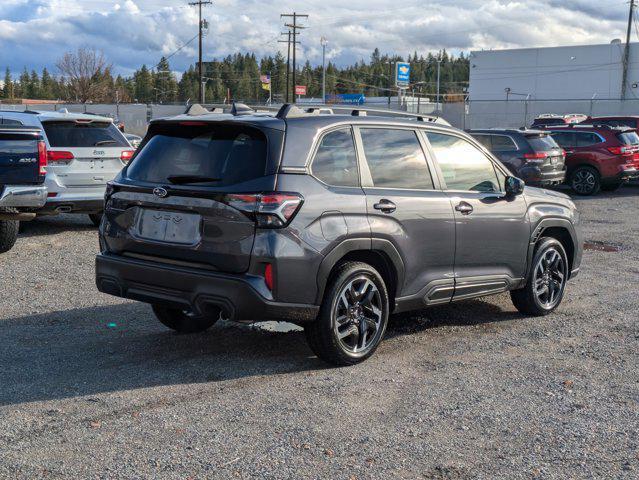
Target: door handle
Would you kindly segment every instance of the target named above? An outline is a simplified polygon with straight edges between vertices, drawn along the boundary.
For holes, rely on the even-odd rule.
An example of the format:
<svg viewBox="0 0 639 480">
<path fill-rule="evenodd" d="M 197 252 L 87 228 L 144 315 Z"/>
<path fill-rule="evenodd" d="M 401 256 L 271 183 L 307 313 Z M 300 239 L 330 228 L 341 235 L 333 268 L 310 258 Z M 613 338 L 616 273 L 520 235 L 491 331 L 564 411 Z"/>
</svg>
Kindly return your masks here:
<svg viewBox="0 0 639 480">
<path fill-rule="evenodd" d="M 466 202 L 460 202 L 455 208 L 455 210 L 459 212 L 463 215 L 468 215 L 473 212 L 473 206 Z"/>
<path fill-rule="evenodd" d="M 396 205 L 391 201 L 386 199 L 382 199 L 377 203 L 373 205 L 374 209 L 379 210 L 385 213 L 393 213 L 396 209 Z"/>
</svg>

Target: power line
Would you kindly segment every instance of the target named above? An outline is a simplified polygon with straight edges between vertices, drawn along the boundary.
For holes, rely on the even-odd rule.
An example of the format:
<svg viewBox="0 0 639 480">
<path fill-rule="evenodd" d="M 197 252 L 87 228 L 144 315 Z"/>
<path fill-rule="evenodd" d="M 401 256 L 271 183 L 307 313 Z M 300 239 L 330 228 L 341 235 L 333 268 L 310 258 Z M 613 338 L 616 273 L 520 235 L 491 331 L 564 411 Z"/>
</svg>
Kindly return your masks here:
<svg viewBox="0 0 639 480">
<path fill-rule="evenodd" d="M 212 1 L 206 0 L 200 0 L 188 3 L 191 6 L 199 6 L 199 34 L 198 32 L 199 40 L 199 59 L 198 63 L 199 69 L 199 82 L 200 102 L 204 104 L 204 94 L 205 94 L 203 82 L 203 71 L 202 48 L 202 35 L 203 31 L 202 8 L 203 5 L 212 5 Z"/>
</svg>

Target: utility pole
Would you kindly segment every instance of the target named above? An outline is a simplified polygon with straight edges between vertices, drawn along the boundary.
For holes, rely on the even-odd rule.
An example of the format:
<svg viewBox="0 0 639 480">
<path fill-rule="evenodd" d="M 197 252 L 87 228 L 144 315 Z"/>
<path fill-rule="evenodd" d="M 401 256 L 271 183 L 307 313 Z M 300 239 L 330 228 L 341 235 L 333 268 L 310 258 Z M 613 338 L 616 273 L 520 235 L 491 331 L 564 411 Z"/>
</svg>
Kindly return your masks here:
<svg viewBox="0 0 639 480">
<path fill-rule="evenodd" d="M 627 82 L 629 63 L 630 45 L 631 31 L 633 19 L 635 4 L 635 0 L 631 0 L 630 4 L 627 29 L 626 42 L 623 54 L 623 69 L 621 90 L 621 94 L 620 96 L 622 100 L 625 99 L 627 87 Z"/>
<path fill-rule="evenodd" d="M 296 86 L 296 57 L 297 43 L 299 43 L 297 40 L 298 31 L 307 28 L 303 26 L 297 24 L 298 19 L 302 18 L 307 19 L 309 16 L 305 14 L 299 14 L 294 12 L 291 14 L 281 14 L 281 18 L 293 18 L 293 24 L 285 24 L 291 31 L 292 36 L 293 62 L 293 69 L 292 73 L 293 81 L 293 90 Z M 293 95 L 293 99 L 295 98 Z"/>
<path fill-rule="evenodd" d="M 440 53 L 437 60 L 438 65 L 437 72 L 437 90 L 436 97 L 437 107 L 437 111 L 439 111 L 440 107 L 440 75 L 442 58 L 441 57 L 441 53 Z"/>
<path fill-rule="evenodd" d="M 288 37 L 286 41 L 282 40 L 278 41 L 278 43 L 287 43 L 287 61 L 286 66 L 287 64 L 286 79 L 286 86 L 285 103 L 289 103 L 290 82 L 289 81 L 290 68 L 291 46 L 291 39 L 292 37 L 290 29 L 289 31 L 280 34 L 285 35 Z"/>
<path fill-rule="evenodd" d="M 323 36 L 321 37 L 322 53 L 322 68 L 323 72 L 322 81 L 322 103 L 326 103 L 326 50 L 326 46 L 328 42 L 326 38 Z"/>
<path fill-rule="evenodd" d="M 200 0 L 193 2 L 189 3 L 190 6 L 199 6 L 199 59 L 198 64 L 199 70 L 200 102 L 203 103 L 205 102 L 204 93 L 203 72 L 202 45 L 203 31 L 202 8 L 203 5 L 211 5 L 213 1 L 205 0 Z"/>
</svg>

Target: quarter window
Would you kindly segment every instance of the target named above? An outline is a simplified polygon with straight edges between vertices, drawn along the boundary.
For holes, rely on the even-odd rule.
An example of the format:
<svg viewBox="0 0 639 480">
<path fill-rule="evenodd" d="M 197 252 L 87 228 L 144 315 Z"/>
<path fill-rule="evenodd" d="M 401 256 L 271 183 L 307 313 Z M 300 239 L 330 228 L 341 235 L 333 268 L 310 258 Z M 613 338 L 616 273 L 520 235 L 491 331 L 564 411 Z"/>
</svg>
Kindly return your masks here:
<svg viewBox="0 0 639 480">
<path fill-rule="evenodd" d="M 335 186 L 344 186 L 355 187 L 359 185 L 356 153 L 352 135 L 350 129 L 341 129 L 343 130 L 332 131 L 324 136 L 321 141 L 312 164 L 312 170 L 314 175 L 325 183 Z"/>
<path fill-rule="evenodd" d="M 411 130 L 371 128 L 361 128 L 361 133 L 364 150 L 374 186 L 382 188 L 427 189 L 435 189 L 424 153 L 415 131 Z"/>
<path fill-rule="evenodd" d="M 441 169 L 448 189 L 455 190 L 486 192 L 496 192 L 501 190 L 500 182 L 492 162 L 478 149 L 470 143 L 462 138 L 450 135 L 429 132 L 427 135 L 436 156 L 437 161 Z"/>
<path fill-rule="evenodd" d="M 492 151 L 510 151 L 517 150 L 516 146 L 511 138 L 504 135 L 493 135 L 491 139 L 492 141 Z"/>
</svg>

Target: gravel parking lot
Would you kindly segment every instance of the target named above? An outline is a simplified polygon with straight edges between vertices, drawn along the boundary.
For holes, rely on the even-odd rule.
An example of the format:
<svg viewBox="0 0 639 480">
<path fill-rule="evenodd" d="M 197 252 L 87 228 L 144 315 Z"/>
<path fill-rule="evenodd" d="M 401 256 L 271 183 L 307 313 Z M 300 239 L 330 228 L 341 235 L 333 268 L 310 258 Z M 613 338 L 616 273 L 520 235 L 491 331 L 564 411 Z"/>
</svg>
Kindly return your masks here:
<svg viewBox="0 0 639 480">
<path fill-rule="evenodd" d="M 313 357 L 300 332 L 283 333 L 225 323 L 197 336 L 179 336 L 157 323 L 147 306 L 102 295 L 94 287 L 93 265 L 97 244 L 96 231 L 85 217 L 62 216 L 42 219 L 27 225 L 15 248 L 0 259 L 0 478 L 321 478 L 332 479 L 407 478 L 637 478 L 639 474 L 639 329 L 637 325 L 639 306 L 639 187 L 630 186 L 613 193 L 577 200 L 590 249 L 585 252 L 581 274 L 569 285 L 566 300 L 557 312 L 545 318 L 521 318 L 505 295 L 439 307 L 393 319 L 387 338 L 373 358 L 353 368 L 330 369 Z"/>
</svg>

